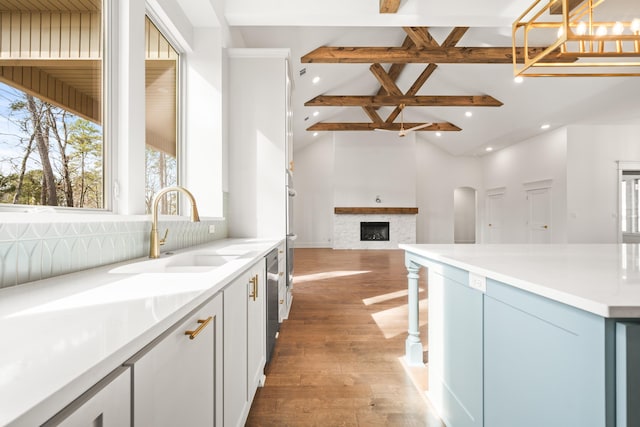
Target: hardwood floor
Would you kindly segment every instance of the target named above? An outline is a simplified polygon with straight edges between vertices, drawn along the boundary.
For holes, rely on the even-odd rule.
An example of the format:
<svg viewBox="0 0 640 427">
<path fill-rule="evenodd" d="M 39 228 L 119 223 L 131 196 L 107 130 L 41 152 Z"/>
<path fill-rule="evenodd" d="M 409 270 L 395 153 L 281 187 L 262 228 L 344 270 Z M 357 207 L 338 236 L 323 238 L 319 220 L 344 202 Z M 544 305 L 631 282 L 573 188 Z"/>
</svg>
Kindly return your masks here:
<svg viewBox="0 0 640 427">
<path fill-rule="evenodd" d="M 266 371 L 266 384 L 258 390 L 246 426 L 415 426 L 444 427 L 422 394 L 426 383 L 426 368 L 408 369 L 402 362 L 407 326 L 406 270 L 404 266 L 404 252 L 399 250 L 368 251 L 319 249 L 295 249 L 294 299 L 289 318 L 282 324 L 272 360 Z M 426 321 L 426 305 L 421 305 L 421 323 Z"/>
</svg>

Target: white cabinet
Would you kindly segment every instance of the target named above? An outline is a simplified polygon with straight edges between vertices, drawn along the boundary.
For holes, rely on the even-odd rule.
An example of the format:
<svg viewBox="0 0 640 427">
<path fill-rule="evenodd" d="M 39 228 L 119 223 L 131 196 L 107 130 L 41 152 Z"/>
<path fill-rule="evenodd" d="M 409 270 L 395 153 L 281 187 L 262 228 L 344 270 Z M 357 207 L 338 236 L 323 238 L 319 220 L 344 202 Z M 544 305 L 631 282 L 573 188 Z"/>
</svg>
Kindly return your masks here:
<svg viewBox="0 0 640 427">
<path fill-rule="evenodd" d="M 205 304 L 142 350 L 126 363 L 132 367 L 133 379 L 134 426 L 172 427 L 181 425 L 190 427 L 222 425 L 222 295 L 218 294 Z"/>
<path fill-rule="evenodd" d="M 278 248 L 278 285 L 279 321 L 281 322 L 288 318 L 289 307 L 289 298 L 287 294 L 291 292 L 286 287 L 286 276 L 287 272 L 286 267 L 286 251 L 285 244 L 283 241 Z"/>
<path fill-rule="evenodd" d="M 266 357 L 266 312 L 265 263 L 264 259 L 255 264 L 232 283 L 223 290 L 224 301 L 224 426 L 228 427 L 244 425 L 257 388 L 263 382 Z"/>
<path fill-rule="evenodd" d="M 81 396 L 44 424 L 43 427 L 51 427 L 55 426 L 66 427 L 82 427 L 91 426 L 114 427 L 125 427 L 131 425 L 131 397 L 130 392 L 131 382 L 130 369 L 121 366 L 95 385 Z"/>
<path fill-rule="evenodd" d="M 228 49 L 230 98 L 229 103 L 229 162 L 229 235 L 242 237 L 284 238 L 286 234 L 287 204 L 286 173 L 292 161 L 290 145 L 292 138 L 290 106 L 289 49 Z"/>
</svg>

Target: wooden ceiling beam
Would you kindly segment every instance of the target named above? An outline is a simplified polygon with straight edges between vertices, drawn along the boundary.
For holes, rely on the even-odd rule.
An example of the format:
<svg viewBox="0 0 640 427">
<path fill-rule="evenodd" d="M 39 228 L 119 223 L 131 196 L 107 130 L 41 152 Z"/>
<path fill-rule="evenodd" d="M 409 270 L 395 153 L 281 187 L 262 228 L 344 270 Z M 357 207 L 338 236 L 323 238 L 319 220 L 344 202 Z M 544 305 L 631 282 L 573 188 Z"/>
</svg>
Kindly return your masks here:
<svg viewBox="0 0 640 427">
<path fill-rule="evenodd" d="M 307 128 L 307 131 L 371 131 L 377 129 L 381 129 L 399 131 L 401 124 L 399 123 L 376 123 L 342 122 L 319 122 Z M 460 131 L 460 128 L 448 122 L 442 122 L 438 123 L 434 123 L 427 127 L 416 130 L 417 131 Z M 404 128 L 407 129 L 424 124 L 425 123 L 404 123 Z"/>
<path fill-rule="evenodd" d="M 411 96 L 415 95 L 418 91 L 424 84 L 426 81 L 437 68 L 437 64 L 429 64 L 418 77 L 413 84 L 409 89 L 406 94 Z"/>
<path fill-rule="evenodd" d="M 406 65 L 404 62 L 400 64 L 392 64 L 387 73 L 392 80 L 396 82 Z M 407 49 L 411 48 L 415 46 L 412 40 L 407 35 L 402 43 L 402 47 Z M 388 94 L 382 86 L 378 89 L 377 95 L 381 95 Z"/>
<path fill-rule="evenodd" d="M 408 106 L 444 106 L 465 107 L 469 106 L 498 107 L 504 104 L 493 97 L 486 95 L 471 96 L 467 95 L 445 96 L 427 96 L 399 95 L 391 96 L 387 95 L 375 96 L 351 96 L 329 95 L 320 95 L 306 102 L 304 106 L 358 106 L 363 107 L 367 106 L 371 107 L 394 106 L 401 104 Z"/>
<path fill-rule="evenodd" d="M 379 12 L 382 13 L 397 13 L 398 10 L 400 5 L 401 0 L 380 0 L 379 5 Z"/>
<path fill-rule="evenodd" d="M 437 64 L 429 64 L 418 77 L 416 80 L 407 92 L 406 95 L 410 96 L 414 96 L 423 85 L 426 81 L 437 68 Z M 386 120 L 387 123 L 393 123 L 402 110 L 398 105 L 389 115 Z"/>
<path fill-rule="evenodd" d="M 370 66 L 370 70 L 378 80 L 381 85 L 386 91 L 390 95 L 394 95 L 398 96 L 402 95 L 402 92 L 395 83 L 395 82 L 384 69 L 379 63 L 375 63 Z"/>
<path fill-rule="evenodd" d="M 300 58 L 302 63 L 439 63 L 512 64 L 513 60 L 513 52 L 511 47 L 453 47 L 429 48 L 420 50 L 397 47 L 334 47 L 324 46 L 316 49 Z M 533 57 L 544 51 L 544 47 L 531 47 L 529 51 L 529 57 Z M 517 48 L 517 56 L 520 61 L 523 57 L 523 48 Z M 568 58 L 562 58 L 559 52 L 556 61 L 567 62 Z"/>
<path fill-rule="evenodd" d="M 425 27 L 403 27 L 403 29 L 413 42 L 418 49 L 427 48 L 436 48 L 440 46 L 433 38 Z"/>
<path fill-rule="evenodd" d="M 363 109 L 368 116 L 371 120 L 372 122 L 377 123 L 383 123 L 384 121 L 376 111 L 374 107 L 370 106 L 362 106 Z"/>
<path fill-rule="evenodd" d="M 428 79 L 438 66 L 433 63 L 427 65 L 423 71 L 414 82 L 407 92 L 406 95 L 415 95 Z M 455 27 L 450 33 L 442 44 L 442 47 L 454 47 L 466 32 L 469 27 Z M 387 123 L 393 123 L 402 110 L 398 105 L 388 116 L 386 120 Z"/>
<path fill-rule="evenodd" d="M 441 46 L 444 47 L 454 47 L 461 39 L 470 27 L 455 27 L 450 33 L 444 41 Z"/>
</svg>

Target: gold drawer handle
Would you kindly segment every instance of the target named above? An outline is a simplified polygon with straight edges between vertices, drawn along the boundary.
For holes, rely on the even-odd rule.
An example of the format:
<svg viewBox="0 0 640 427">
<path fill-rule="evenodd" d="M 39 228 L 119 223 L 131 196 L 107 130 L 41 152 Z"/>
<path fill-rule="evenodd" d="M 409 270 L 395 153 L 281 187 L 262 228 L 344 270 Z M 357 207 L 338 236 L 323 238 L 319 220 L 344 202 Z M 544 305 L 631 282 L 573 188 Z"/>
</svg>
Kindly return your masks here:
<svg viewBox="0 0 640 427">
<path fill-rule="evenodd" d="M 248 297 L 252 298 L 254 302 L 258 297 L 258 275 L 254 275 L 256 276 L 251 277 L 250 282 L 252 286 L 252 290 Z"/>
<path fill-rule="evenodd" d="M 282 276 L 284 275 L 284 272 L 279 272 L 279 275 Z"/>
<path fill-rule="evenodd" d="M 284 299 L 280 299 L 279 302 L 281 304 L 285 303 L 284 302 Z"/>
<path fill-rule="evenodd" d="M 208 318 L 204 320 L 199 319 L 198 318 L 197 323 L 201 324 L 195 329 L 196 330 L 190 331 L 191 330 L 185 331 L 185 335 L 189 335 L 189 339 L 193 340 L 211 321 L 213 317 L 209 316 Z"/>
</svg>

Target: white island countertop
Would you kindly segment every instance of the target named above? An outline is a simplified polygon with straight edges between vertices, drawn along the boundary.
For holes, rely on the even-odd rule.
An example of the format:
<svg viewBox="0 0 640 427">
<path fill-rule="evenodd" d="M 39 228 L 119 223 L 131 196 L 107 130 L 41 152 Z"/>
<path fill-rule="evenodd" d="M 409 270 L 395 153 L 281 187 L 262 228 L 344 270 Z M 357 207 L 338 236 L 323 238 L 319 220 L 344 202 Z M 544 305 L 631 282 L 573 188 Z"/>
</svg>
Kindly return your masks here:
<svg viewBox="0 0 640 427">
<path fill-rule="evenodd" d="M 43 280 L 0 290 L 0 336 L 2 340 L 0 355 L 0 426 L 11 425 L 32 426 L 41 424 L 76 397 L 131 357 L 159 335 L 210 298 L 268 252 L 279 244 L 279 240 L 225 239 L 173 252 L 177 254 L 197 250 L 234 252 L 241 255 L 224 265 L 202 273 L 154 273 L 128 274 L 126 265 L 145 260 L 139 259 Z"/>
<path fill-rule="evenodd" d="M 640 246 L 632 244 L 489 244 L 401 244 L 400 248 L 425 258 L 462 269 L 512 286 L 607 318 L 640 318 Z"/>
</svg>

